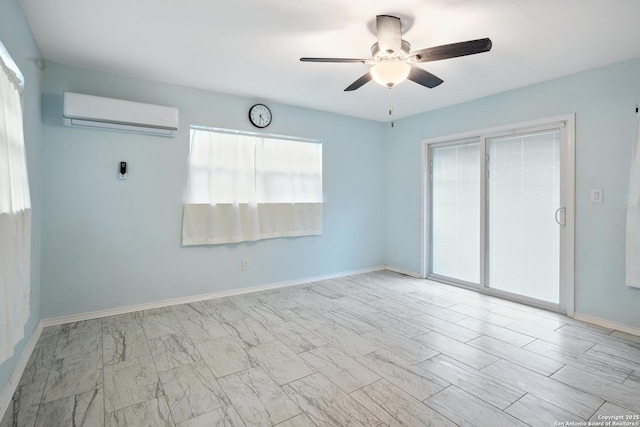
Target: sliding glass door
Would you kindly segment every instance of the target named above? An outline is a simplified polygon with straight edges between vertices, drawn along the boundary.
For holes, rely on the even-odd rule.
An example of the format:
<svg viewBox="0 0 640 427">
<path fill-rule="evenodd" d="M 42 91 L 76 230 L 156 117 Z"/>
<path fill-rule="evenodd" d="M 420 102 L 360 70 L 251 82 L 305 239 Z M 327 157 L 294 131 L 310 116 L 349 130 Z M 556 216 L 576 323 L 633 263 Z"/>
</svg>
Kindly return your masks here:
<svg viewBox="0 0 640 427">
<path fill-rule="evenodd" d="M 487 292 L 542 305 L 572 311 L 573 291 L 573 115 L 558 120 L 489 130 L 468 135 L 425 141 L 425 277 L 477 288 Z"/>
<path fill-rule="evenodd" d="M 560 130 L 554 130 L 487 139 L 488 163 L 488 234 L 487 238 L 488 252 L 487 286 L 520 295 L 558 304 L 560 295 L 559 280 L 560 226 L 555 219 L 555 215 L 560 206 Z"/>
<path fill-rule="evenodd" d="M 437 275 L 471 283 L 479 283 L 480 275 L 480 181 L 479 142 L 471 142 L 432 148 L 432 154 L 432 243 L 433 249 L 432 272 Z"/>
</svg>

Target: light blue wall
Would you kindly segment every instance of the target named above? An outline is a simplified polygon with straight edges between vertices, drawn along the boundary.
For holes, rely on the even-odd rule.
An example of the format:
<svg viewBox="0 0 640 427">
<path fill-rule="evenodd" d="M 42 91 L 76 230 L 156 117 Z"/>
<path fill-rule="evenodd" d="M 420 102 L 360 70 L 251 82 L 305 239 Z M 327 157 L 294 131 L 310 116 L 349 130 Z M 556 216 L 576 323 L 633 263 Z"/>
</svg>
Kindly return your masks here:
<svg viewBox="0 0 640 427">
<path fill-rule="evenodd" d="M 624 235 L 628 173 L 636 105 L 640 100 L 640 58 L 396 121 L 394 126 L 271 103 L 275 118 L 269 132 L 324 140 L 325 170 L 325 233 L 322 237 L 279 239 L 238 245 L 185 248 L 179 246 L 182 191 L 188 147 L 187 131 L 189 123 L 250 130 L 245 113 L 254 100 L 147 81 L 49 63 L 43 86 L 44 118 L 44 241 L 42 317 L 50 317 L 363 268 L 385 264 L 418 273 L 420 266 L 420 145 L 421 139 L 575 112 L 577 132 L 576 225 L 576 312 L 639 327 L 640 319 L 635 309 L 640 301 L 640 292 L 624 286 Z M 61 93 L 66 90 L 179 106 L 181 113 L 181 134 L 174 139 L 64 128 L 61 124 Z M 126 182 L 115 179 L 118 161 L 129 161 L 130 177 Z M 604 205 L 589 204 L 589 189 L 604 188 Z M 241 257 L 250 256 L 252 267 L 248 272 L 240 270 Z"/>
<path fill-rule="evenodd" d="M 388 265 L 414 272 L 420 272 L 420 199 L 421 143 L 422 139 L 576 112 L 576 275 L 576 312 L 640 328 L 640 290 L 624 286 L 625 266 L 625 230 L 630 160 L 635 121 L 635 105 L 640 103 L 640 58 L 608 66 L 461 104 L 397 121 L 394 129 L 387 129 L 386 152 L 386 183 L 387 229 L 385 256 Z M 603 204 L 590 204 L 590 188 L 604 188 Z"/>
<path fill-rule="evenodd" d="M 33 61 L 40 58 L 40 54 L 17 0 L 2 0 L 0 4 L 0 39 L 25 77 L 25 87 L 23 95 L 24 132 L 27 157 L 32 207 L 32 242 L 31 265 L 31 279 L 32 301 L 31 314 L 25 329 L 25 337 L 16 347 L 14 357 L 0 364 L 0 392 L 5 388 L 18 363 L 20 357 L 40 318 L 40 279 L 41 223 L 42 212 L 41 195 L 41 151 L 42 131 L 40 110 L 40 86 L 41 74 Z"/>
<path fill-rule="evenodd" d="M 253 243 L 181 248 L 182 199 L 189 146 L 189 124 L 255 131 L 246 118 L 249 107 L 258 100 L 226 95 L 55 64 L 48 63 L 43 83 L 44 161 L 44 191 L 42 316 L 47 318 L 258 285 L 368 268 L 384 264 L 384 158 L 384 124 L 265 101 L 275 115 L 268 133 L 322 139 L 325 194 L 323 236 L 265 240 Z M 62 91 L 71 91 L 173 106 L 180 108 L 180 130 L 176 139 L 63 127 L 62 122 Z M 116 179 L 119 161 L 128 161 L 129 179 L 124 181 Z M 240 262 L 245 255 L 250 258 L 250 270 L 242 271 Z"/>
</svg>

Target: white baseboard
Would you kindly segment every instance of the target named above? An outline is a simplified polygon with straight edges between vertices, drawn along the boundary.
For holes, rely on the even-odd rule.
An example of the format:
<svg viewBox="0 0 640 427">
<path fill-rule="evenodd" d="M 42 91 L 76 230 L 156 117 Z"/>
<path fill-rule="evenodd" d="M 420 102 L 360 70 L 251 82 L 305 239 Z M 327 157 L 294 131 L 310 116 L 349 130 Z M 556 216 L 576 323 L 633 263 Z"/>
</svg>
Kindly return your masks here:
<svg viewBox="0 0 640 427">
<path fill-rule="evenodd" d="M 23 351 L 16 367 L 8 382 L 0 394 L 0 420 L 2 420 L 11 403 L 12 399 L 23 373 L 37 343 L 44 327 L 42 321 L 40 321 L 29 339 Z"/>
<path fill-rule="evenodd" d="M 608 328 L 638 336 L 640 336 L 640 328 L 634 327 L 627 325 L 608 320 L 593 316 L 575 312 L 573 317 L 574 319 L 597 325 Z"/>
<path fill-rule="evenodd" d="M 412 277 L 420 279 L 421 277 L 420 273 L 417 273 L 412 271 L 399 268 L 387 265 L 385 268 L 386 270 L 394 272 Z"/>
<path fill-rule="evenodd" d="M 41 321 L 45 327 L 116 315 L 157 308 L 225 297 L 292 286 L 302 285 L 313 282 L 384 270 L 384 265 L 362 269 L 319 276 L 310 277 L 268 284 L 235 289 L 184 297 L 169 299 L 160 301 L 127 306 L 115 308 L 44 319 Z"/>
</svg>

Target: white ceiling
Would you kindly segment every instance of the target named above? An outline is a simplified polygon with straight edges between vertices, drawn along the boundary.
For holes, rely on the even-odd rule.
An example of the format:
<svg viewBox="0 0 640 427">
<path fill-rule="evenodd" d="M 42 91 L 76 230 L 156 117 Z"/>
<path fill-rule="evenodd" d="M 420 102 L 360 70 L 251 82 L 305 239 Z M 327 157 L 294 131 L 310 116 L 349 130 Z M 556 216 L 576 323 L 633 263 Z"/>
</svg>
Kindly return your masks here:
<svg viewBox="0 0 640 427">
<path fill-rule="evenodd" d="M 399 118 L 523 86 L 634 57 L 640 56 L 640 1 L 634 0 L 227 0 L 19 0 L 45 60 L 221 92 L 383 121 L 388 120 L 389 90 L 372 81 L 355 92 L 343 92 L 344 88 L 368 70 L 368 65 L 301 63 L 299 57 L 370 57 L 370 46 L 376 41 L 374 20 L 377 13 L 400 16 L 403 21 L 403 38 L 412 44 L 412 50 L 484 37 L 492 38 L 494 48 L 487 53 L 419 65 L 443 79 L 444 83 L 431 90 L 408 81 L 393 88 L 394 115 Z"/>
</svg>

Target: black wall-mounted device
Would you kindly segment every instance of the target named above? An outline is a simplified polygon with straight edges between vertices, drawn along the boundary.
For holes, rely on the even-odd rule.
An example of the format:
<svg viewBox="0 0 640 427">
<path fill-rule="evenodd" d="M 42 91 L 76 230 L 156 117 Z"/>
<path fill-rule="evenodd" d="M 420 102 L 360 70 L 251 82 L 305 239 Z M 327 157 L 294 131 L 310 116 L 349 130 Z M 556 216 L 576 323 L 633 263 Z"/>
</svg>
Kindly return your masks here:
<svg viewBox="0 0 640 427">
<path fill-rule="evenodd" d="M 119 173 L 119 179 L 126 179 L 127 177 L 127 163 L 123 161 L 120 162 Z"/>
</svg>

